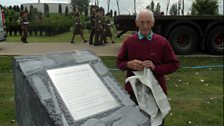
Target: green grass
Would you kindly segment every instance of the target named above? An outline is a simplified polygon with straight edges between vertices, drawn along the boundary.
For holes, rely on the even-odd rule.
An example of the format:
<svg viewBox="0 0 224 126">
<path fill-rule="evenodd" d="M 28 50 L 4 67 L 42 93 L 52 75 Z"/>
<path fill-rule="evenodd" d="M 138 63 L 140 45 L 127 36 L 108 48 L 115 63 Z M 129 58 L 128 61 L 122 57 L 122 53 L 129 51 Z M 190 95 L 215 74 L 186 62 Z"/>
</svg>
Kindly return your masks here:
<svg viewBox="0 0 224 126">
<path fill-rule="evenodd" d="M 67 43 L 71 41 L 73 33 L 71 30 L 70 32 L 66 32 L 58 35 L 50 36 L 28 36 L 28 39 L 26 39 L 30 42 L 54 42 L 52 43 L 59 42 L 63 42 Z M 17 35 L 18 36 L 8 36 L 7 41 L 8 42 L 20 42 L 21 36 Z M 124 35 L 120 38 L 116 38 L 116 34 L 114 32 L 113 37 L 113 39 L 117 42 L 122 42 L 125 38 L 126 36 Z M 83 42 L 83 41 L 80 36 L 81 35 L 76 35 L 74 41 L 77 42 Z M 89 32 L 88 30 L 84 30 L 84 37 L 87 41 L 89 38 Z M 110 40 L 108 37 L 108 42 L 110 42 Z"/>
<path fill-rule="evenodd" d="M 0 57 L 0 126 L 9 126 L 14 125 L 10 122 L 16 119 L 15 110 L 14 94 L 14 90 L 13 79 L 12 74 L 11 57 Z"/>
<path fill-rule="evenodd" d="M 170 103 L 171 103 L 172 108 L 171 112 L 173 114 L 168 116 L 167 121 L 171 126 L 178 124 L 182 126 L 189 125 L 189 121 L 193 123 L 190 125 L 204 126 L 222 126 L 223 124 L 223 68 L 209 68 L 207 69 L 180 69 L 174 74 L 168 76 L 169 80 L 168 79 L 169 87 L 168 85 L 169 92 L 169 96 L 171 99 Z"/>
<path fill-rule="evenodd" d="M 182 68 L 188 66 L 202 66 L 223 65 L 223 58 L 212 58 L 200 57 L 194 58 L 180 57 L 181 65 L 182 67 L 176 72 L 170 75 L 166 76 L 168 83 L 168 97 L 171 99 L 170 102 L 172 109 L 169 114 L 166 118 L 166 126 L 223 126 L 223 68 L 213 68 L 211 67 L 200 69 Z M 11 124 L 11 121 L 16 120 L 15 111 L 14 95 L 14 91 L 11 62 L 12 58 L 4 56 L 0 56 L 0 126 L 15 126 L 15 122 Z M 111 71 L 116 79 L 117 79 L 123 87 L 124 82 L 125 72 L 117 70 L 113 70 L 117 68 L 115 64 L 116 57 L 101 57 L 107 67 L 111 68 Z"/>
</svg>

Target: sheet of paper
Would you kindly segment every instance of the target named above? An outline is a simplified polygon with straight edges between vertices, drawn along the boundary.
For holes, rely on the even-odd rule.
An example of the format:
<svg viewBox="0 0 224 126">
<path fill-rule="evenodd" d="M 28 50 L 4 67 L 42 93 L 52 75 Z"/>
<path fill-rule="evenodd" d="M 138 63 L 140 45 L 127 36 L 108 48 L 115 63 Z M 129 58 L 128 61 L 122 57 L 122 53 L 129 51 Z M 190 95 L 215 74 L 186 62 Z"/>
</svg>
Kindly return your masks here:
<svg viewBox="0 0 224 126">
<path fill-rule="evenodd" d="M 161 124 L 163 120 L 163 119 L 168 113 L 171 109 L 170 105 L 168 101 L 167 97 L 160 86 L 158 82 L 154 76 L 150 69 L 147 69 L 143 71 L 136 71 L 134 72 L 135 76 L 132 76 L 126 79 L 126 82 L 130 81 L 133 90 L 138 102 L 140 109 L 147 113 L 151 116 L 151 126 L 157 126 Z"/>
<path fill-rule="evenodd" d="M 74 119 L 75 120 L 79 120 L 96 114 L 119 106 L 119 104 L 113 97 L 100 79 L 89 64 L 84 64 L 80 65 L 69 67 L 50 70 L 46 70 L 49 75 L 55 87 L 59 93 L 62 99 L 71 113 Z"/>
</svg>

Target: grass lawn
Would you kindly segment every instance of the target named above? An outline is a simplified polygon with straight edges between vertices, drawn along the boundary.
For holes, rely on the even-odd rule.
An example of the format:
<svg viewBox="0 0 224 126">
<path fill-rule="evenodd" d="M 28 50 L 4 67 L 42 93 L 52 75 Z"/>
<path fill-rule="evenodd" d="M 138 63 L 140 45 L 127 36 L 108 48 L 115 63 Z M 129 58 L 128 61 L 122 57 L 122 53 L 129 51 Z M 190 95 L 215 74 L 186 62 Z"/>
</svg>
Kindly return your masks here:
<svg viewBox="0 0 224 126">
<path fill-rule="evenodd" d="M 172 109 L 166 119 L 166 126 L 223 126 L 223 67 L 211 67 L 214 65 L 223 65 L 223 58 L 208 58 L 204 57 L 200 58 L 179 57 L 181 64 L 181 68 L 176 72 L 170 75 L 166 76 L 168 83 L 168 95 Z M 12 68 L 11 63 L 12 57 L 0 56 L 0 126 L 15 126 L 16 115 L 15 114 L 14 91 L 12 72 Z M 125 74 L 126 73 L 118 70 L 112 70 L 116 69 L 115 62 L 115 57 L 101 57 L 104 62 L 106 66 L 112 69 L 111 71 L 115 77 L 123 86 Z M 207 68 L 196 69 L 192 68 L 184 68 L 186 67 L 190 67 L 193 66 L 211 66 Z"/>
<path fill-rule="evenodd" d="M 64 42 L 66 43 L 71 41 L 73 33 L 72 31 L 68 32 L 67 32 L 60 34 L 52 36 L 28 36 L 28 39 L 27 40 L 32 43 L 33 42 Z M 10 36 L 7 38 L 7 42 L 20 42 L 21 36 L 17 35 L 18 36 Z M 117 42 L 122 42 L 125 38 L 126 37 L 128 36 L 126 35 L 121 36 L 121 38 L 117 38 L 115 32 L 113 35 L 113 39 Z M 83 41 L 80 36 L 81 35 L 76 35 L 74 41 L 77 42 L 83 42 Z M 87 41 L 89 38 L 89 32 L 88 30 L 84 30 L 84 37 Z M 108 38 L 107 37 L 108 42 L 110 42 L 112 41 Z"/>
</svg>

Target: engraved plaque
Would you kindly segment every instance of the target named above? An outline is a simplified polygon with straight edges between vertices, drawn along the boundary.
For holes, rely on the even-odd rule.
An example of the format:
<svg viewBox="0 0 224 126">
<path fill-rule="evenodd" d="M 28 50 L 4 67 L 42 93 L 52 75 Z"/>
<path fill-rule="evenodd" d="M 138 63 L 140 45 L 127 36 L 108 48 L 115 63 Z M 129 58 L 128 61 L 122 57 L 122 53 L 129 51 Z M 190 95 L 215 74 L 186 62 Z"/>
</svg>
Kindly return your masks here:
<svg viewBox="0 0 224 126">
<path fill-rule="evenodd" d="M 47 71 L 56 89 L 59 93 L 62 99 L 69 110 L 74 119 L 75 120 L 79 120 L 111 109 L 115 108 L 119 106 L 119 104 L 113 97 L 107 89 L 101 80 L 89 64 L 80 64 L 82 65 L 78 65 L 70 67 L 56 69 L 48 70 Z"/>
</svg>

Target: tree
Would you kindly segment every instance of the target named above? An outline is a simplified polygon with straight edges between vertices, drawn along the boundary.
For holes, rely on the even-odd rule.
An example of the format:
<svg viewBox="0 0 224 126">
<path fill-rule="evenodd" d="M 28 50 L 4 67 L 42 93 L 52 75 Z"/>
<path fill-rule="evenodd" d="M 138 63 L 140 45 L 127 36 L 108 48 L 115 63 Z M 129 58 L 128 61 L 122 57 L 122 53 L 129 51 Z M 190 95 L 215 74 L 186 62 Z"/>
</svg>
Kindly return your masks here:
<svg viewBox="0 0 224 126">
<path fill-rule="evenodd" d="M 156 8 L 154 14 L 155 15 L 160 15 L 161 7 L 159 1 L 156 6 Z"/>
<path fill-rule="evenodd" d="M 117 11 L 115 9 L 114 14 L 115 17 L 117 15 Z"/>
<path fill-rule="evenodd" d="M 218 4 L 218 0 L 195 0 L 192 5 L 191 15 L 218 15 L 218 9 L 219 5 Z"/>
<path fill-rule="evenodd" d="M 65 15 L 68 16 L 68 6 L 66 6 L 65 11 Z"/>
<path fill-rule="evenodd" d="M 17 12 L 17 9 L 15 5 L 13 6 L 13 10 Z"/>
<path fill-rule="evenodd" d="M 151 5 L 151 8 L 149 8 L 153 11 L 151 12 L 154 12 L 154 8 L 155 4 L 153 0 L 152 1 L 150 5 Z"/>
<path fill-rule="evenodd" d="M 15 7 L 17 8 L 17 12 L 20 12 L 20 9 L 18 5 Z"/>
<path fill-rule="evenodd" d="M 89 5 L 90 1 L 91 0 L 71 0 L 71 5 L 73 6 L 73 10 L 74 12 L 79 11 L 82 15 L 82 12 L 86 12 L 84 11 L 88 10 Z"/>
<path fill-rule="evenodd" d="M 26 8 L 25 6 L 25 11 L 28 12 L 27 6 Z"/>
<path fill-rule="evenodd" d="M 113 10 L 110 10 L 110 16 L 113 17 Z"/>
<path fill-rule="evenodd" d="M 181 0 L 179 0 L 177 4 L 178 6 L 178 12 L 177 10 L 178 14 L 179 15 L 180 15 L 181 7 Z"/>
<path fill-rule="evenodd" d="M 120 9 L 119 4 L 119 0 L 116 0 L 118 11 L 119 16 L 120 14 Z"/>
<path fill-rule="evenodd" d="M 172 4 L 172 5 L 169 12 L 170 15 L 177 15 L 178 13 L 178 8 L 177 4 Z"/>
<path fill-rule="evenodd" d="M 30 5 L 30 13 L 33 9 L 33 5 Z"/>
<path fill-rule="evenodd" d="M 49 14 L 49 5 L 45 3 L 44 4 L 44 14 L 48 16 Z"/>
<path fill-rule="evenodd" d="M 184 9 L 185 7 L 184 0 L 182 0 L 182 7 L 181 12 L 183 16 L 184 14 Z"/>
<path fill-rule="evenodd" d="M 21 12 L 22 11 L 24 10 L 24 6 L 22 4 L 20 8 L 21 8 Z"/>
<path fill-rule="evenodd" d="M 20 10 L 18 5 L 14 5 L 16 6 L 13 6 L 13 10 L 17 12 L 21 11 Z"/>
<path fill-rule="evenodd" d="M 152 0 L 150 4 L 151 5 L 147 5 L 146 8 L 152 11 L 153 12 L 154 12 L 154 8 L 155 4 L 153 0 Z"/>
<path fill-rule="evenodd" d="M 39 17 L 41 14 L 42 13 L 38 11 L 37 8 L 33 8 L 33 7 L 33 6 L 29 8 L 31 8 L 29 14 L 28 13 L 28 18 L 30 22 L 37 22 L 39 18 Z"/>
<path fill-rule="evenodd" d="M 62 6 L 63 5 L 59 4 L 59 9 L 58 7 L 59 11 L 59 14 L 62 14 Z"/>
</svg>

